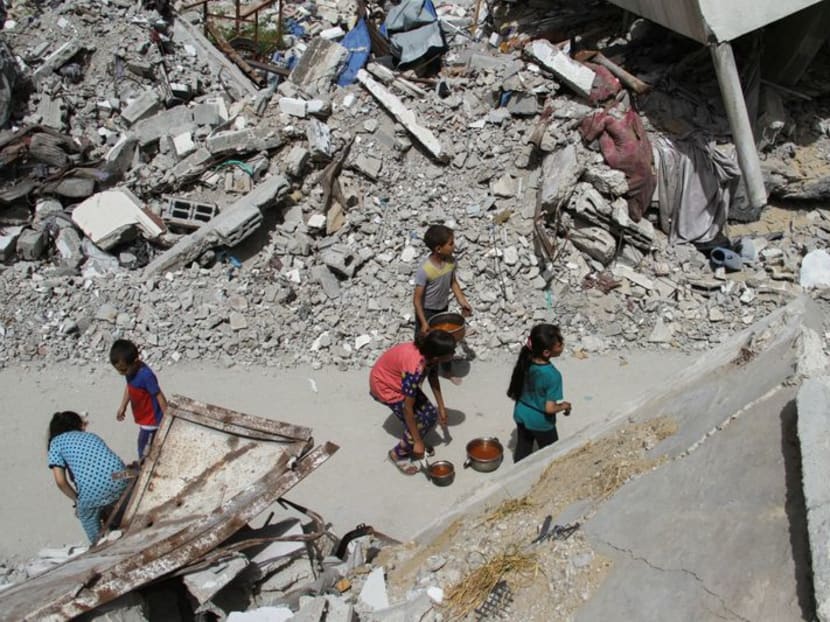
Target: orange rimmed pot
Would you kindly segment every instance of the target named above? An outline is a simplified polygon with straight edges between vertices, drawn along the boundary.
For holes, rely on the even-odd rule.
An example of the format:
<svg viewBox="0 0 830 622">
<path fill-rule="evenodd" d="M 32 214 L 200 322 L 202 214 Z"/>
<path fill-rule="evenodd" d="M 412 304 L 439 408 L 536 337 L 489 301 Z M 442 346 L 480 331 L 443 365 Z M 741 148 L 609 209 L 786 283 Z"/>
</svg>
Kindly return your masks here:
<svg viewBox="0 0 830 622">
<path fill-rule="evenodd" d="M 454 337 L 456 342 L 460 341 L 464 338 L 466 331 L 466 321 L 462 314 L 451 312 L 442 312 L 431 317 L 428 321 L 430 330 L 443 330 L 449 333 Z"/>
<path fill-rule="evenodd" d="M 440 460 L 429 464 L 427 468 L 427 477 L 437 486 L 449 486 L 454 480 L 455 474 L 454 465 L 450 462 L 446 460 Z"/>
</svg>

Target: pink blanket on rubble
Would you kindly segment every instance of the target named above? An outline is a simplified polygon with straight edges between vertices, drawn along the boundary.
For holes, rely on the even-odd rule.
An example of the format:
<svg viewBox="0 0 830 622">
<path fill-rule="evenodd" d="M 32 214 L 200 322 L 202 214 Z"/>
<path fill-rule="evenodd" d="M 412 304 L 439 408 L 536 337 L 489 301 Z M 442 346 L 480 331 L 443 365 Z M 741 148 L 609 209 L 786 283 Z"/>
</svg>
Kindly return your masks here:
<svg viewBox="0 0 830 622">
<path fill-rule="evenodd" d="M 653 162 L 651 145 L 639 115 L 634 109 L 630 109 L 620 120 L 607 111 L 598 112 L 584 119 L 580 127 L 583 138 L 590 142 L 598 137 L 601 151 L 608 165 L 625 173 L 628 181 L 629 189 L 627 195 L 629 216 L 637 223 L 642 217 L 650 203 L 656 184 L 656 180 L 653 170 Z"/>
</svg>

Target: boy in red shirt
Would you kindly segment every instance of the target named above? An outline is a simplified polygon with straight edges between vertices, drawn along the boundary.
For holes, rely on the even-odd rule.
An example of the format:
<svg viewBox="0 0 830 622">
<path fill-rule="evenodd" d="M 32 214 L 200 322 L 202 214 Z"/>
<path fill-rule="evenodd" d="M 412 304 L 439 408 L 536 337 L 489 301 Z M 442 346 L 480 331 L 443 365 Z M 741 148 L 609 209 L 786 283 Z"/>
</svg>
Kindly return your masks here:
<svg viewBox="0 0 830 622">
<path fill-rule="evenodd" d="M 160 388 L 155 373 L 140 359 L 137 346 L 129 340 L 120 339 L 115 341 L 111 347 L 110 360 L 115 369 L 126 378 L 127 383 L 116 417 L 118 421 L 124 421 L 128 402 L 130 404 L 134 419 L 140 428 L 137 444 L 139 460 L 143 459 L 154 437 L 167 406 L 166 398 Z"/>
</svg>

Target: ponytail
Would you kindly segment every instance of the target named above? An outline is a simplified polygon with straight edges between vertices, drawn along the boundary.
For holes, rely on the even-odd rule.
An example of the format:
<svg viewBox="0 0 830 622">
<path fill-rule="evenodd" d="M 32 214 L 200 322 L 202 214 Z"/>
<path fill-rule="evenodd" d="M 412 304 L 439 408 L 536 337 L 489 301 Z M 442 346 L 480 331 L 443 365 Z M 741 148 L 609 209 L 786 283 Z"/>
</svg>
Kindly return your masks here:
<svg viewBox="0 0 830 622">
<path fill-rule="evenodd" d="M 564 342 L 558 326 L 550 324 L 538 324 L 533 327 L 525 345 L 521 349 L 512 373 L 510 384 L 507 391 L 507 396 L 517 402 L 523 392 L 526 376 L 533 357 L 541 357 L 544 351 L 550 350 L 553 346 Z"/>
<path fill-rule="evenodd" d="M 515 401 L 518 401 L 524 388 L 525 379 L 532 357 L 531 351 L 525 344 L 521 349 L 514 367 L 507 392 L 507 396 Z"/>
</svg>

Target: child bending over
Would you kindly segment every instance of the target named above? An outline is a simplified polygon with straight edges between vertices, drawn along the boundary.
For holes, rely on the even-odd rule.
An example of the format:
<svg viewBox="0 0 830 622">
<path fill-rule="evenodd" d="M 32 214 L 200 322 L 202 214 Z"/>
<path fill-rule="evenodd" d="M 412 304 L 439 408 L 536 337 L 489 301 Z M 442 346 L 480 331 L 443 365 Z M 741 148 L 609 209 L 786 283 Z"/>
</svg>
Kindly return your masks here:
<svg viewBox="0 0 830 622">
<path fill-rule="evenodd" d="M 432 456 L 432 448 L 425 445 L 423 438 L 439 421 L 442 426 L 447 424 L 447 414 L 435 365 L 452 359 L 456 343 L 450 332 L 435 330 L 419 334 L 414 341 L 395 345 L 380 356 L 370 372 L 370 393 L 374 399 L 390 407 L 393 413 L 404 425 L 404 432 L 398 444 L 389 452 L 388 457 L 403 474 L 412 475 L 418 472 L 418 467 L 411 462 L 411 458 L 420 459 L 426 453 Z M 420 387 L 427 376 L 436 401 L 437 409 L 429 400 Z"/>
</svg>

